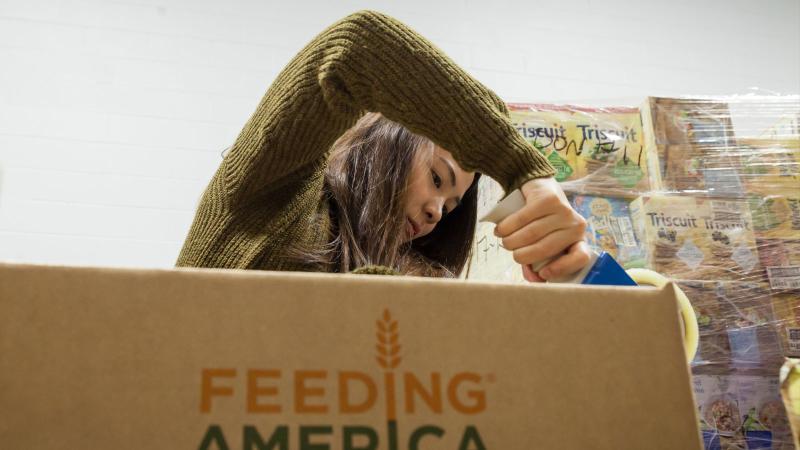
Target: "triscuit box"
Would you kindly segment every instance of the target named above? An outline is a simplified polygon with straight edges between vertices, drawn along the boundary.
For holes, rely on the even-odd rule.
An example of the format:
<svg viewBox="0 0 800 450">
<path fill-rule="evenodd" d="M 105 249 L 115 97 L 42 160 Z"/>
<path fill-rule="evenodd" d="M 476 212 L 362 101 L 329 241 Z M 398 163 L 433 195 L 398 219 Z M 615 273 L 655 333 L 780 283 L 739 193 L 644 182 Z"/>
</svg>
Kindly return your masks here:
<svg viewBox="0 0 800 450">
<path fill-rule="evenodd" d="M 749 449 L 773 449 L 788 448 L 792 439 L 791 431 L 787 415 L 781 400 L 780 394 L 779 379 L 776 375 L 777 367 L 772 370 L 756 370 L 751 373 L 746 372 L 735 374 L 735 379 L 738 395 L 738 402 L 742 417 L 742 426 Z"/>
<path fill-rule="evenodd" d="M 800 240 L 800 183 L 796 191 L 783 194 L 766 194 L 750 193 L 747 198 L 751 213 L 756 238 L 781 239 L 793 239 Z"/>
<path fill-rule="evenodd" d="M 781 402 L 777 373 L 779 365 L 767 368 L 751 369 L 736 369 L 723 365 L 696 367 L 693 371 L 693 385 L 705 447 L 709 450 L 784 449 L 790 448 L 791 438 L 788 419 Z"/>
<path fill-rule="evenodd" d="M 800 290 L 800 184 L 795 191 L 784 194 L 769 194 L 749 193 L 748 198 L 760 261 L 764 269 L 764 275 L 774 290 L 796 289 Z"/>
<path fill-rule="evenodd" d="M 729 282 L 686 280 L 676 281 L 690 301 L 697 317 L 699 334 L 699 346 L 693 365 L 725 364 L 734 367 L 761 367 L 769 365 L 776 366 L 782 358 L 772 309 L 770 305 L 771 295 L 768 284 L 755 282 Z"/>
<path fill-rule="evenodd" d="M 605 449 L 699 450 L 701 446 L 674 290 L 643 287 L 529 286 L 401 277 L 210 270 L 136 270 L 0 265 L 0 443 L 7 449 L 150 448 L 179 449 L 248 449 L 259 448 L 392 450 L 426 448 L 451 449 Z"/>
<path fill-rule="evenodd" d="M 647 97 L 641 109 L 646 133 L 650 133 L 647 139 L 652 139 L 652 143 L 657 145 L 686 144 L 724 146 L 730 146 L 736 141 L 729 107 L 726 103 L 711 99 L 674 98 L 660 97 Z"/>
<path fill-rule="evenodd" d="M 773 294 L 771 300 L 776 328 L 780 336 L 781 344 L 781 348 L 785 356 L 800 357 L 800 298 L 797 293 L 791 292 L 783 292 L 785 293 Z"/>
<path fill-rule="evenodd" d="M 698 410 L 699 421 L 705 448 L 730 450 L 737 449 L 746 449 L 745 437 L 742 429 L 742 425 L 737 388 L 733 374 L 720 367 L 705 367 L 694 370 L 693 379 L 694 392 Z"/>
<path fill-rule="evenodd" d="M 684 192 L 696 195 L 715 197 L 744 197 L 744 192 L 739 174 L 741 165 L 736 158 L 736 149 L 712 147 L 705 147 L 689 144 L 663 146 L 662 154 L 667 155 L 664 164 L 665 174 L 663 184 L 663 190 L 671 192 Z"/>
<path fill-rule="evenodd" d="M 760 282 L 720 282 L 718 292 L 719 302 L 727 315 L 725 319 L 731 352 L 731 362 L 735 365 L 755 367 L 778 366 L 782 360 L 773 311 L 770 305 L 771 293 L 768 284 Z"/>
<path fill-rule="evenodd" d="M 587 220 L 586 241 L 593 250 L 597 252 L 606 251 L 625 268 L 639 268 L 644 267 L 646 262 L 644 249 L 636 236 L 628 205 L 631 200 L 623 198 L 582 195 L 570 195 L 570 202 L 575 210 Z"/>
<path fill-rule="evenodd" d="M 644 195 L 631 202 L 630 207 L 637 234 L 647 253 L 648 267 L 666 276 L 678 279 L 719 280 L 734 280 L 747 281 L 760 279 L 763 275 L 759 262 L 750 214 L 746 202 L 735 200 L 724 200 L 678 195 Z"/>
<path fill-rule="evenodd" d="M 645 149 L 646 153 L 658 155 L 663 189 L 668 191 L 687 192 L 712 196 L 742 196 L 743 189 L 739 174 L 740 164 L 730 112 L 727 103 L 712 100 L 648 97 L 641 109 Z"/>
<path fill-rule="evenodd" d="M 642 139 L 641 117 L 637 108 L 622 107 L 592 108 L 568 105 L 526 104 L 515 103 L 508 105 L 512 122 L 521 135 L 544 154 L 556 170 L 556 179 L 560 182 L 568 182 L 572 191 L 611 195 L 635 192 L 646 192 L 660 188 L 657 166 L 657 159 L 645 152 Z"/>
<path fill-rule="evenodd" d="M 719 292 L 719 283 L 711 281 L 679 280 L 675 283 L 683 290 L 692 305 L 698 322 L 699 340 L 698 350 L 693 365 L 701 365 L 725 363 L 729 363 L 731 358 L 731 351 L 727 331 L 731 312 L 728 304 L 720 303 Z"/>
<path fill-rule="evenodd" d="M 760 263 L 764 268 L 764 274 L 770 285 L 773 290 L 779 292 L 789 290 L 800 290 L 800 239 L 763 239 L 757 238 L 756 240 Z"/>
<path fill-rule="evenodd" d="M 800 189 L 800 138 L 792 139 L 739 139 L 737 150 L 742 167 L 741 174 L 747 192 L 766 195 L 784 194 L 797 196 Z"/>
</svg>

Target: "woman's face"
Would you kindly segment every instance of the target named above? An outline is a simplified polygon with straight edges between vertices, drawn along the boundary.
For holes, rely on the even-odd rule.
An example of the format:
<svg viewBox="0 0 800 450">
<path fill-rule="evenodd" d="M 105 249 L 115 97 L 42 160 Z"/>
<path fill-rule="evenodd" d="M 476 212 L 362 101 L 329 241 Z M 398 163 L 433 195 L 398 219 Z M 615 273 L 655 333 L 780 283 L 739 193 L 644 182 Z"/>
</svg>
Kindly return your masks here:
<svg viewBox="0 0 800 450">
<path fill-rule="evenodd" d="M 440 220 L 458 206 L 462 198 L 474 180 L 474 172 L 467 172 L 458 165 L 451 154 L 438 146 L 434 145 L 434 152 L 424 151 L 417 152 L 411 171 L 407 189 L 405 212 L 406 225 L 404 241 L 409 241 L 429 234 Z"/>
</svg>

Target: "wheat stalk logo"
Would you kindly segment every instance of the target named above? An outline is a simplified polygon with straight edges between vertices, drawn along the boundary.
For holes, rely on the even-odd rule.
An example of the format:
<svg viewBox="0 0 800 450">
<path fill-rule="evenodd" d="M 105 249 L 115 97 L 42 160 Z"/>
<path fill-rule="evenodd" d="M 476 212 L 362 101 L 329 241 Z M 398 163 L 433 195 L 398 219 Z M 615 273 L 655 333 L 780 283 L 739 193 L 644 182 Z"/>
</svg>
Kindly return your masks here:
<svg viewBox="0 0 800 450">
<path fill-rule="evenodd" d="M 397 425 L 396 420 L 397 409 L 396 404 L 395 379 L 395 373 L 392 371 L 398 366 L 401 361 L 400 353 L 401 348 L 399 341 L 398 321 L 393 319 L 388 309 L 385 309 L 381 317 L 376 322 L 377 330 L 377 342 L 376 346 L 377 354 L 376 359 L 379 365 L 384 371 L 384 377 L 386 400 L 386 409 L 388 424 L 389 442 L 396 442 Z"/>
<path fill-rule="evenodd" d="M 400 351 L 398 324 L 397 320 L 393 320 L 388 309 L 385 309 L 381 318 L 376 321 L 377 329 L 377 342 L 376 346 L 377 352 L 377 362 L 383 369 L 390 370 L 396 368 L 402 359 L 399 355 Z"/>
</svg>

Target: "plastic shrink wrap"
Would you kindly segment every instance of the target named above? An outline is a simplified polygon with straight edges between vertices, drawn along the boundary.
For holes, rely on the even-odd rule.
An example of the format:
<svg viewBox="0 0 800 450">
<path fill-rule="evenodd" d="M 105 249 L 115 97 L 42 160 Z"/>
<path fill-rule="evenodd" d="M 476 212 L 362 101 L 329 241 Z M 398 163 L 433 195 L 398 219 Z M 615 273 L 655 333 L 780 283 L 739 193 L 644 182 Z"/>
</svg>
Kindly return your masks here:
<svg viewBox="0 0 800 450">
<path fill-rule="evenodd" d="M 800 96 L 743 96 L 688 98 L 647 98 L 637 107 L 592 107 L 509 103 L 510 117 L 519 133 L 550 161 L 574 208 L 587 219 L 586 240 L 593 249 L 610 253 L 626 268 L 648 268 L 675 280 L 692 301 L 700 331 L 700 346 L 692 367 L 700 427 L 707 449 L 795 449 L 786 412 L 781 399 L 779 372 L 784 357 L 800 357 Z M 479 226 L 468 278 L 522 281 L 521 271 L 486 223 Z M 483 177 L 478 214 L 486 212 L 504 195 L 498 185 Z"/>
</svg>

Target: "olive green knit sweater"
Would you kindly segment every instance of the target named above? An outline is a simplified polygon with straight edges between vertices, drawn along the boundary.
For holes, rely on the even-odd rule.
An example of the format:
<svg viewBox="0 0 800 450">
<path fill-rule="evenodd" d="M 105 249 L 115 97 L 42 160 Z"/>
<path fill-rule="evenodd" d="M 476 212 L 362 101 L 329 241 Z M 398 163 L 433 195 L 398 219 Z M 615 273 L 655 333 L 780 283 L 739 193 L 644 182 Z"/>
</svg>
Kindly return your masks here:
<svg viewBox="0 0 800 450">
<path fill-rule="evenodd" d="M 496 95 L 466 73 L 427 40 L 397 20 L 377 12 L 361 11 L 338 21 L 317 36 L 291 60 L 275 80 L 240 133 L 205 190 L 192 225 L 177 262 L 177 266 L 283 270 L 310 270 L 305 266 L 288 261 L 285 250 L 296 242 L 305 247 L 322 244 L 328 237 L 327 203 L 322 196 L 323 174 L 331 145 L 367 111 L 379 112 L 450 151 L 465 170 L 481 172 L 499 181 L 508 192 L 530 179 L 554 174 L 548 162 L 516 132 L 509 120 L 506 106 Z"/>
</svg>

